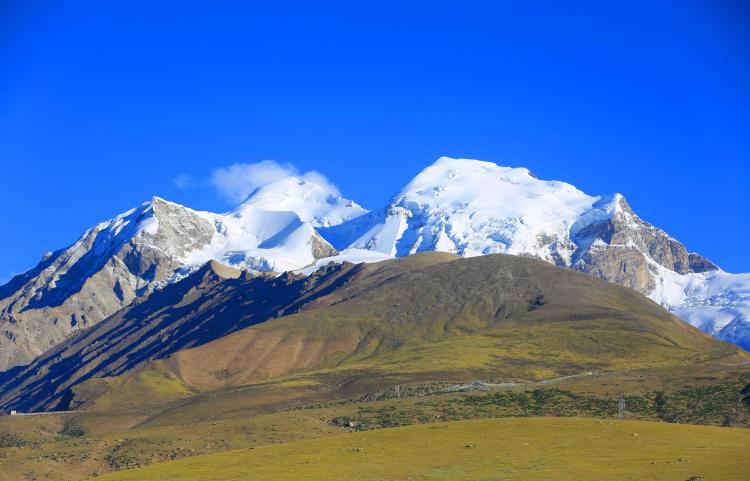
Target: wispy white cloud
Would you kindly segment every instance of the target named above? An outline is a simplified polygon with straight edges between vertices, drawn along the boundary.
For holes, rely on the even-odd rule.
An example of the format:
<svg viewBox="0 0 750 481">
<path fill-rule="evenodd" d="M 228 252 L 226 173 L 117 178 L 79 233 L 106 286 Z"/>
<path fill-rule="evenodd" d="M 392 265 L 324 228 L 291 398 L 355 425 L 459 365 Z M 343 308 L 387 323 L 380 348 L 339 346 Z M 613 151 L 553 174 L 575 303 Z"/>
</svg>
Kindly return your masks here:
<svg viewBox="0 0 750 481">
<path fill-rule="evenodd" d="M 314 183 L 338 195 L 340 190 L 322 174 L 314 170 L 302 173 L 294 166 L 288 163 L 282 164 L 272 160 L 265 160 L 255 163 L 239 163 L 217 169 L 211 175 L 210 182 L 220 196 L 229 202 L 235 204 L 242 201 L 257 188 L 265 184 L 293 176 L 297 176 Z"/>
<path fill-rule="evenodd" d="M 326 176 L 319 172 L 314 170 L 303 173 L 301 177 L 308 181 L 319 185 L 330 192 L 336 195 L 341 195 L 339 190 L 337 186 L 330 181 Z"/>
<path fill-rule="evenodd" d="M 177 176 L 173 179 L 174 185 L 180 189 L 186 189 L 198 186 L 202 183 L 193 177 L 189 175 L 185 174 L 181 174 Z"/>
</svg>

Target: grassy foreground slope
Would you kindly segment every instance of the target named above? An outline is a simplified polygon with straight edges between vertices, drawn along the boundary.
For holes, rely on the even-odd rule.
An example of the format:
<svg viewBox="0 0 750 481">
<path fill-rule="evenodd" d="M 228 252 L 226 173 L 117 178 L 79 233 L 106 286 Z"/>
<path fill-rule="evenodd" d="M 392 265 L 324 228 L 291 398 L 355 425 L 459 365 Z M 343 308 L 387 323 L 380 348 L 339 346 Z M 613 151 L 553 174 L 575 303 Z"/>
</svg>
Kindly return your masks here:
<svg viewBox="0 0 750 481">
<path fill-rule="evenodd" d="M 439 426 L 449 421 L 515 417 L 566 416 L 595 417 L 606 423 L 616 422 L 618 394 L 626 392 L 626 420 L 658 420 L 681 424 L 692 423 L 750 427 L 750 406 L 742 401 L 741 391 L 750 381 L 746 367 L 708 366 L 702 370 L 635 371 L 629 373 L 571 378 L 552 383 L 542 381 L 513 388 L 496 388 L 481 392 L 452 392 L 414 397 L 405 390 L 400 398 L 391 397 L 376 401 L 344 400 L 304 406 L 304 398 L 315 393 L 301 390 L 304 386 L 279 383 L 251 386 L 197 396 L 180 405 L 175 405 L 151 417 L 136 417 L 140 425 L 133 428 L 134 416 L 119 416 L 108 411 L 0 417 L 0 481 L 56 480 L 73 481 L 115 471 L 200 455 L 332 436 L 357 431 L 367 431 L 420 424 Z M 299 398 L 291 403 L 299 408 L 283 409 L 283 405 L 289 405 L 289 394 L 297 390 Z M 706 430 L 704 442 L 711 443 L 713 435 L 725 430 Z M 557 428 L 552 421 L 549 429 Z"/>
<path fill-rule="evenodd" d="M 593 371 L 618 371 L 659 367 L 683 368 L 717 362 L 733 363 L 750 361 L 747 353 L 734 346 L 718 342 L 680 320 L 638 293 L 568 269 L 557 268 L 539 260 L 501 255 L 467 259 L 444 254 L 425 253 L 366 266 L 334 268 L 327 276 L 336 276 L 336 269 L 349 269 L 334 289 L 300 306 L 296 313 L 264 321 L 191 349 L 186 349 L 119 377 L 82 385 L 73 390 L 83 410 L 136 406 L 139 399 L 172 401 L 185 393 L 204 392 L 292 377 L 307 386 L 318 386 L 328 400 L 354 397 L 403 385 L 483 379 L 496 381 L 541 380 Z M 161 380 L 151 390 L 140 379 Z"/>
<path fill-rule="evenodd" d="M 528 418 L 465 421 L 387 429 L 201 456 L 103 476 L 98 479 L 115 481 L 184 480 L 207 481 L 232 481 L 240 479 L 307 480 L 459 480 L 592 481 L 611 480 L 745 480 L 750 472 L 750 458 L 746 455 L 750 442 L 750 430 L 631 421 L 625 422 L 608 422 L 589 419 Z"/>
</svg>

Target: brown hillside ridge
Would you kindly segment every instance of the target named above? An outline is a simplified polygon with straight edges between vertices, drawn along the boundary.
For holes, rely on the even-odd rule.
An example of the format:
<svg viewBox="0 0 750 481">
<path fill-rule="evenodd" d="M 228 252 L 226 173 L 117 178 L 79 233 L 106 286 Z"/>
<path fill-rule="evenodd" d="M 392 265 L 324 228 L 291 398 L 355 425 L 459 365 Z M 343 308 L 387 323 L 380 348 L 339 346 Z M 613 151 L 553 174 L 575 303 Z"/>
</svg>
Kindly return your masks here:
<svg viewBox="0 0 750 481">
<path fill-rule="evenodd" d="M 201 344 L 256 322 L 264 321 L 298 299 L 301 283 L 291 283 L 290 277 L 245 272 L 211 261 L 187 278 L 121 310 L 106 320 L 84 331 L 41 356 L 29 365 L 0 374 L 0 406 L 7 410 L 11 405 L 22 411 L 51 410 L 64 410 L 69 408 L 72 394 L 70 387 L 88 379 L 118 375 L 128 371 L 148 360 L 164 357 L 181 349 Z M 269 300 L 275 296 L 279 300 L 275 303 Z"/>
<path fill-rule="evenodd" d="M 331 265 L 310 276 L 242 273 L 213 261 L 192 275 L 121 311 L 50 352 L 22 370 L 9 372 L 0 381 L 0 407 L 21 410 L 70 409 L 82 401 L 71 388 L 87 380 L 124 374 L 152 360 L 174 356 L 161 366 L 193 389 L 209 389 L 238 385 L 288 374 L 301 369 L 328 369 L 360 379 L 397 378 L 414 382 L 504 375 L 537 378 L 594 369 L 686 363 L 728 357 L 743 359 L 747 356 L 739 349 L 709 338 L 636 292 L 534 259 L 500 255 L 466 259 L 446 253 L 423 253 L 373 264 Z"/>
<path fill-rule="evenodd" d="M 364 266 L 346 286 L 316 301 L 301 312 L 242 330 L 202 346 L 177 353 L 170 364 L 178 376 L 189 384 L 209 388 L 243 384 L 286 374 L 296 370 L 328 366 L 361 365 L 364 359 L 381 356 L 392 351 L 403 351 L 422 342 L 474 334 L 500 336 L 507 328 L 533 333 L 547 325 L 551 331 L 566 330 L 570 338 L 564 346 L 550 344 L 548 355 L 555 357 L 561 348 L 585 356 L 595 356 L 597 365 L 615 354 L 638 364 L 640 356 L 650 357 L 650 348 L 664 353 L 649 361 L 657 364 L 682 359 L 724 356 L 748 358 L 742 350 L 715 341 L 637 293 L 535 260 L 501 255 L 479 258 L 461 259 L 449 254 L 422 253 L 398 260 Z M 602 334 L 599 345 L 583 345 L 583 338 L 592 342 L 598 331 Z M 608 330 L 621 331 L 617 340 L 608 339 Z M 621 340 L 633 345 L 622 347 Z M 434 378 L 441 374 L 429 373 Z"/>
<path fill-rule="evenodd" d="M 58 409 L 91 405 L 105 391 L 109 398 L 144 375 L 143 362 L 172 356 L 167 360 L 147 364 L 145 369 L 182 383 L 181 392 L 231 387 L 309 370 L 317 383 L 334 384 L 351 393 L 400 383 L 457 381 L 474 378 L 505 379 L 541 379 L 575 374 L 589 370 L 615 370 L 696 364 L 714 360 L 747 361 L 748 353 L 704 335 L 638 293 L 571 270 L 554 267 L 539 260 L 502 255 L 466 259 L 446 253 L 423 253 L 380 263 L 332 265 L 309 277 L 287 274 L 276 277 L 244 274 L 235 279 L 206 278 L 205 268 L 189 278 L 114 316 L 86 337 L 116 336 L 119 342 L 99 341 L 94 348 L 80 336 L 63 354 L 49 354 L 3 385 L 2 403 L 5 408 Z M 75 386 L 90 379 L 127 373 L 138 370 L 125 380 L 81 388 Z"/>
<path fill-rule="evenodd" d="M 0 416 L 0 481 L 23 480 L 32 472 L 37 479 L 70 480 L 192 456 L 369 430 L 423 424 L 442 430 L 445 421 L 531 416 L 596 417 L 595 429 L 613 425 L 618 413 L 618 398 L 625 393 L 627 424 L 632 419 L 659 421 L 662 427 L 694 423 L 724 426 L 750 426 L 750 406 L 743 400 L 750 377 L 750 355 L 736 347 L 707 337 L 635 291 L 534 259 L 497 255 L 466 259 L 451 254 L 427 253 L 371 264 L 330 265 L 308 277 L 291 273 L 255 275 L 210 262 L 186 278 L 126 308 L 24 368 L 4 373 L 0 388 L 3 410 L 57 410 L 40 416 Z M 698 459 L 727 459 L 726 453 L 702 452 L 687 455 L 691 462 Z M 625 440 L 649 442 L 644 432 L 625 430 Z M 481 440 L 464 440 L 455 446 L 462 452 L 483 445 Z M 665 458 L 680 473 L 689 468 Z M 716 435 L 700 443 L 715 448 Z"/>
</svg>

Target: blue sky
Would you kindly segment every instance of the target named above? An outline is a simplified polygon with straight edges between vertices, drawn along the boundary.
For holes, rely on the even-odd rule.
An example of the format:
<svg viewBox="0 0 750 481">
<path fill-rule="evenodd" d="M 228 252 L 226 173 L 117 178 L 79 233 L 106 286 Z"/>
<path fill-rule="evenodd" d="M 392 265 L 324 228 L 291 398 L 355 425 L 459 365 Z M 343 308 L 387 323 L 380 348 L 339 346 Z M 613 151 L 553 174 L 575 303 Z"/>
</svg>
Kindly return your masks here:
<svg viewBox="0 0 750 481">
<path fill-rule="evenodd" d="M 521 2 L 125 2 L 8 0 L 0 6 L 0 211 L 0 279 L 32 267 L 44 252 L 71 244 L 85 229 L 156 195 L 200 209 L 225 210 L 231 206 L 208 181 L 217 169 L 271 159 L 303 171 L 321 171 L 343 194 L 370 208 L 381 205 L 417 172 L 441 155 L 475 158 L 529 168 L 540 178 L 565 180 L 594 195 L 621 191 L 639 214 L 730 271 L 749 271 L 750 205 L 750 11 L 741 1 Z"/>
</svg>

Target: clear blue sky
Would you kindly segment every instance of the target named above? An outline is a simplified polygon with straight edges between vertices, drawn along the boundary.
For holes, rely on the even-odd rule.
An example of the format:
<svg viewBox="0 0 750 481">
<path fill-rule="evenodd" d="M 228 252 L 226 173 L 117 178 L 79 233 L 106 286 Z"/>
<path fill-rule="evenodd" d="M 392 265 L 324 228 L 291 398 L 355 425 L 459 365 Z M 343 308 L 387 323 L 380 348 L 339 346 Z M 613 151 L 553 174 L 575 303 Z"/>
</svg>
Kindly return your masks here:
<svg viewBox="0 0 750 481">
<path fill-rule="evenodd" d="M 347 196 L 370 208 L 383 204 L 407 180 L 440 155 L 469 157 L 529 168 L 540 178 L 565 180 L 594 195 L 622 191 L 639 214 L 730 271 L 750 271 L 750 200 L 750 10 L 742 1 L 516 2 L 251 2 L 67 1 L 5 0 L 0 8 L 0 279 L 32 267 L 44 252 L 70 244 L 87 228 L 156 195 L 200 209 L 225 210 L 228 204 L 203 182 L 217 168 L 269 159 L 324 173 Z M 181 189 L 173 179 L 192 177 L 194 186 Z"/>
</svg>

